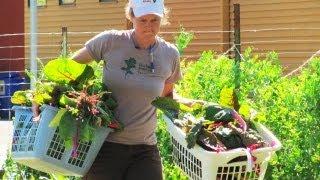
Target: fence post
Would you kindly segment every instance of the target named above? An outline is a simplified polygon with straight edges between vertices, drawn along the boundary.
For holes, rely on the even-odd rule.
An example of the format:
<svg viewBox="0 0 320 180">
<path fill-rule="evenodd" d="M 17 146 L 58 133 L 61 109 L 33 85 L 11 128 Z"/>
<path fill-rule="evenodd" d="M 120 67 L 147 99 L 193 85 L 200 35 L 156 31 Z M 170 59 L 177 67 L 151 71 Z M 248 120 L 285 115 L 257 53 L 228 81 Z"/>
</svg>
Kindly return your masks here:
<svg viewBox="0 0 320 180">
<path fill-rule="evenodd" d="M 68 48 L 67 33 L 67 27 L 62 27 L 62 55 L 63 57 L 67 57 L 68 53 Z"/>
<path fill-rule="evenodd" d="M 220 0 L 221 8 L 221 27 L 222 31 L 230 31 L 230 0 Z M 221 34 L 222 40 L 221 38 L 222 43 L 229 43 L 227 44 L 223 44 L 221 50 L 222 48 L 222 53 L 227 51 L 230 47 L 230 33 L 222 32 Z"/>
<path fill-rule="evenodd" d="M 234 4 L 234 40 L 235 48 L 239 50 L 237 51 L 236 49 L 235 54 L 235 60 L 239 62 L 241 59 L 240 52 L 241 54 L 241 47 L 240 30 L 240 4 Z"/>
<path fill-rule="evenodd" d="M 233 102 L 235 111 L 238 111 L 240 107 L 238 100 L 238 96 L 240 89 L 240 73 L 241 49 L 240 29 L 240 4 L 234 4 L 234 37 L 235 53 L 234 72 L 235 78 L 235 82 L 234 98 L 234 102 Z"/>
</svg>

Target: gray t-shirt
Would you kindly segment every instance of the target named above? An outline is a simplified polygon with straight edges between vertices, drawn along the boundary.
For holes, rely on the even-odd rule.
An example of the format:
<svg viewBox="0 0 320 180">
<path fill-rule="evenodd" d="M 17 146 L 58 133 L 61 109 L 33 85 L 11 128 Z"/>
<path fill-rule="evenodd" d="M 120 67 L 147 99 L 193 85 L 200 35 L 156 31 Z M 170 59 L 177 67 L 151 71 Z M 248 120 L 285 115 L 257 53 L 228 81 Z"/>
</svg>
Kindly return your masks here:
<svg viewBox="0 0 320 180">
<path fill-rule="evenodd" d="M 115 117 L 124 124 L 124 131 L 111 133 L 107 138 L 107 141 L 126 144 L 146 144 L 153 145 L 157 143 L 155 134 L 156 124 L 156 108 L 150 104 L 156 97 L 161 96 L 165 83 L 174 83 L 182 77 L 180 69 L 179 53 L 176 47 L 159 37 L 156 38 L 156 43 L 151 51 L 147 50 L 135 48 L 134 42 L 132 38 L 133 34 L 133 30 L 125 30 L 121 31 L 115 30 L 110 30 L 101 33 L 86 42 L 85 46 L 91 56 L 97 60 L 104 60 L 104 75 L 103 79 L 105 84 L 109 87 L 118 103 L 118 106 L 115 111 Z M 151 52 L 153 52 L 154 72 L 151 71 Z"/>
</svg>

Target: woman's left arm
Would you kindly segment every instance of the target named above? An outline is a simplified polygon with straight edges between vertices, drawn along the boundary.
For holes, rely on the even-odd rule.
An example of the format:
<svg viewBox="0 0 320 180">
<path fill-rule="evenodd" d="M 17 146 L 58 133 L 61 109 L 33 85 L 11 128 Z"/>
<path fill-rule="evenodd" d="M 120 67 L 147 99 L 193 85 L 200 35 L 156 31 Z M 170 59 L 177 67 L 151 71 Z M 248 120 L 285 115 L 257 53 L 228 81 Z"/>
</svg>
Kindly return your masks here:
<svg viewBox="0 0 320 180">
<path fill-rule="evenodd" d="M 165 83 L 163 91 L 161 96 L 164 97 L 169 97 L 173 98 L 174 83 Z"/>
<path fill-rule="evenodd" d="M 172 98 L 178 102 L 188 106 L 191 107 L 196 103 L 204 103 L 204 101 L 200 100 L 196 100 L 184 98 L 177 94 L 174 90 L 174 83 L 165 83 L 164 88 L 162 93 L 162 97 L 168 97 Z"/>
</svg>

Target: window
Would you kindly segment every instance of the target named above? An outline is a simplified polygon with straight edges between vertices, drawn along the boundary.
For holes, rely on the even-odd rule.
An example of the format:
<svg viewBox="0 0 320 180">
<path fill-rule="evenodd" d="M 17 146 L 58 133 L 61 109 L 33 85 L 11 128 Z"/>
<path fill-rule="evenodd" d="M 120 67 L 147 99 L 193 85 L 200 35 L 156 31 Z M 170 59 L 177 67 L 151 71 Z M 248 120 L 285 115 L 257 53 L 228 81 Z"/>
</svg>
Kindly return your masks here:
<svg viewBox="0 0 320 180">
<path fill-rule="evenodd" d="M 37 0 L 37 7 L 43 7 L 47 5 L 47 0 Z M 28 7 L 30 7 L 30 0 L 28 0 Z"/>
<path fill-rule="evenodd" d="M 59 5 L 72 5 L 76 3 L 76 0 L 59 0 Z"/>
</svg>

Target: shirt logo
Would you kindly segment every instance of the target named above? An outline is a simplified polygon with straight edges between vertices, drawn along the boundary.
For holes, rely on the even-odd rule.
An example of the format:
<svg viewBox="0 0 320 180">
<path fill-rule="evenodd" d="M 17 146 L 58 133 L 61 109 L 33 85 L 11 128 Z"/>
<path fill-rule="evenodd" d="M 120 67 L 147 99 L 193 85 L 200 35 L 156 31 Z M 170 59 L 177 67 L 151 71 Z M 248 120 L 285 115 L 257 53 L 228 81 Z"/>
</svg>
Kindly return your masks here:
<svg viewBox="0 0 320 180">
<path fill-rule="evenodd" d="M 122 67 L 121 70 L 123 70 L 125 73 L 125 77 L 126 79 L 128 74 L 133 74 L 132 69 L 136 67 L 136 60 L 134 58 L 130 57 L 129 59 L 123 61 L 125 61 L 127 67 Z"/>
<path fill-rule="evenodd" d="M 146 64 L 139 63 L 138 66 L 138 70 L 137 70 L 139 74 L 150 74 L 152 71 L 152 69 L 150 65 Z"/>
</svg>

